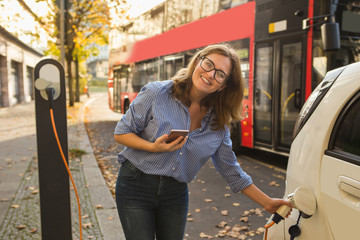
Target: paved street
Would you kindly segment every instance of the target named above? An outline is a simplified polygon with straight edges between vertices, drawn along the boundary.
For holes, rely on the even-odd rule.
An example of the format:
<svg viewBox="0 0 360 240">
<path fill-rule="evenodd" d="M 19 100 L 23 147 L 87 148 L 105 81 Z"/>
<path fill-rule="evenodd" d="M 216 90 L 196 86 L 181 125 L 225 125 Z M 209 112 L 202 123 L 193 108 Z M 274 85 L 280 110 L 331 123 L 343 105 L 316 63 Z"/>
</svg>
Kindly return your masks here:
<svg viewBox="0 0 360 240">
<path fill-rule="evenodd" d="M 217 238 L 215 236 L 222 236 L 222 239 L 249 239 L 258 240 L 262 239 L 263 228 L 266 222 L 266 218 L 270 215 L 246 197 L 239 193 L 234 193 L 228 188 L 226 183 L 213 167 L 210 160 L 202 169 L 195 180 L 189 185 L 190 193 L 190 205 L 188 221 L 186 232 L 186 239 L 188 240 Z M 116 152 L 121 150 L 123 146 L 117 145 L 113 139 L 113 131 L 117 120 L 121 118 L 121 114 L 116 113 L 112 114 L 108 114 L 107 97 L 106 93 L 91 93 L 91 97 L 86 105 L 86 124 L 94 152 L 99 162 L 110 189 L 114 188 L 116 178 L 119 166 L 116 160 Z M 253 178 L 256 185 L 271 196 L 278 197 L 282 197 L 284 189 L 284 184 L 285 172 L 276 168 L 267 166 L 245 156 L 240 156 L 239 160 L 242 164 L 242 166 Z"/>
<path fill-rule="evenodd" d="M 113 138 L 113 131 L 117 121 L 121 118 L 121 114 L 112 112 L 107 106 L 107 92 L 102 93 L 91 93 L 91 97 L 82 96 L 82 102 L 67 110 L 68 126 L 69 165 L 80 195 L 83 220 L 83 231 L 84 239 L 124 239 L 116 211 L 115 202 L 112 195 L 119 167 L 115 157 L 123 147 L 115 142 Z M 1 153 L 0 166 L 0 239 L 41 239 L 40 211 L 37 163 L 34 103 L 30 103 L 7 108 L 0 109 L 0 149 Z M 189 240 L 218 238 L 227 239 L 250 239 L 257 240 L 262 239 L 263 227 L 269 214 L 240 193 L 235 194 L 228 188 L 226 183 L 215 170 L 210 160 L 201 170 L 195 180 L 189 184 L 190 194 L 190 205 L 185 239 Z M 256 185 L 271 196 L 282 197 L 284 186 L 285 172 L 258 162 L 247 156 L 240 156 L 239 160 L 244 168 L 253 178 Z M 73 189 L 71 192 L 73 239 L 79 239 L 79 227 L 77 217 L 77 206 Z M 78 150 L 84 151 L 85 155 L 79 156 L 73 155 Z"/>
</svg>

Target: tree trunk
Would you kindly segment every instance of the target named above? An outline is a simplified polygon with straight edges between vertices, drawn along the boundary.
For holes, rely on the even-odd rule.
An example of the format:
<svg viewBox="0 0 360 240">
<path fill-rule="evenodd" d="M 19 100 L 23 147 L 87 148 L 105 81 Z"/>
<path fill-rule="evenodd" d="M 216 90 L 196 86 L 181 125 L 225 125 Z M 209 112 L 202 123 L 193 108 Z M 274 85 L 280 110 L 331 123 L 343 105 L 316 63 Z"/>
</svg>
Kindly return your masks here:
<svg viewBox="0 0 360 240">
<path fill-rule="evenodd" d="M 69 98 L 69 105 L 70 107 L 74 106 L 74 96 L 72 84 L 73 80 L 72 82 L 72 70 L 71 66 L 72 64 L 72 60 L 71 58 L 69 59 L 68 57 L 67 62 L 68 79 Z"/>
<path fill-rule="evenodd" d="M 75 62 L 75 69 L 76 79 L 75 100 L 76 102 L 80 102 L 80 93 L 79 78 L 79 64 L 78 57 L 76 57 Z"/>
</svg>

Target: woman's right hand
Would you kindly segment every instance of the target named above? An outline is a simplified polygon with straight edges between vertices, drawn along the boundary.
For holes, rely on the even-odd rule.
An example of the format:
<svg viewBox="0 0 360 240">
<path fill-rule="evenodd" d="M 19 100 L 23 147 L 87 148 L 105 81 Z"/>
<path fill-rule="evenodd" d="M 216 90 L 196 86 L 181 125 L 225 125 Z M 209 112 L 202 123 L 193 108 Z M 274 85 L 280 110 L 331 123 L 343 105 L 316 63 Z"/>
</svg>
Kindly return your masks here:
<svg viewBox="0 0 360 240">
<path fill-rule="evenodd" d="M 152 152 L 168 152 L 175 151 L 183 147 L 183 146 L 186 142 L 188 137 L 183 137 L 181 136 L 169 143 L 166 143 L 167 137 L 168 139 L 168 134 L 164 134 L 164 135 L 158 138 L 152 145 Z"/>
</svg>

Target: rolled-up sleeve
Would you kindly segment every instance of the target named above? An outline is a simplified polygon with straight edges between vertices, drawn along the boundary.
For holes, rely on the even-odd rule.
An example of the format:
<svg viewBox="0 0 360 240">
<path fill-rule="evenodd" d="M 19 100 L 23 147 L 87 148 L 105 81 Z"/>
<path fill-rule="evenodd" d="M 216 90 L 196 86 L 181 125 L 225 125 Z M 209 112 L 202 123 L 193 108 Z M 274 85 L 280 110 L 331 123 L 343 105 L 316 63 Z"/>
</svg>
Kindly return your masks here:
<svg viewBox="0 0 360 240">
<path fill-rule="evenodd" d="M 252 184 L 252 180 L 250 176 L 245 172 L 243 170 L 237 160 L 236 156 L 232 150 L 232 143 L 230 137 L 230 132 L 228 128 L 224 132 L 224 137 L 218 149 L 212 157 L 213 164 L 217 170 L 228 183 L 233 192 L 237 192 L 241 191 L 247 187 Z"/>
<path fill-rule="evenodd" d="M 148 122 L 151 118 L 152 106 L 154 98 L 156 95 L 156 88 L 152 85 L 149 84 L 144 86 L 134 100 L 130 105 L 129 108 L 123 116 L 121 120 L 118 122 L 114 131 L 114 134 L 119 135 L 128 133 L 132 133 L 139 134 L 146 126 Z"/>
</svg>

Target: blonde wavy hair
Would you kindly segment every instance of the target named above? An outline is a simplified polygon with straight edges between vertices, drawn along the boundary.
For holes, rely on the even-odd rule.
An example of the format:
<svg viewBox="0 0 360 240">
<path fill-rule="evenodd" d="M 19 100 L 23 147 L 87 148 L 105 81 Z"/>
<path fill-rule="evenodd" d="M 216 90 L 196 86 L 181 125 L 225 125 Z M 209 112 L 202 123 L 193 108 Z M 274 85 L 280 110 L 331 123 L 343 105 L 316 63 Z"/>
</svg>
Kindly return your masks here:
<svg viewBox="0 0 360 240">
<path fill-rule="evenodd" d="M 187 106 L 191 106 L 190 96 L 189 96 L 192 85 L 192 75 L 194 70 L 199 62 L 201 57 L 213 54 L 219 54 L 228 57 L 231 61 L 232 67 L 228 79 L 224 82 L 225 86 L 223 90 L 216 92 L 210 94 L 201 101 L 201 105 L 207 109 L 214 107 L 216 117 L 211 125 L 213 130 L 222 129 L 226 126 L 230 126 L 231 121 L 239 121 L 242 116 L 242 101 L 244 94 L 244 83 L 241 72 L 240 64 L 240 60 L 235 50 L 230 45 L 224 44 L 217 44 L 215 45 L 210 45 L 197 52 L 190 61 L 187 67 L 179 70 L 172 79 L 175 83 L 172 90 L 172 95 L 181 101 Z"/>
</svg>

